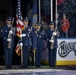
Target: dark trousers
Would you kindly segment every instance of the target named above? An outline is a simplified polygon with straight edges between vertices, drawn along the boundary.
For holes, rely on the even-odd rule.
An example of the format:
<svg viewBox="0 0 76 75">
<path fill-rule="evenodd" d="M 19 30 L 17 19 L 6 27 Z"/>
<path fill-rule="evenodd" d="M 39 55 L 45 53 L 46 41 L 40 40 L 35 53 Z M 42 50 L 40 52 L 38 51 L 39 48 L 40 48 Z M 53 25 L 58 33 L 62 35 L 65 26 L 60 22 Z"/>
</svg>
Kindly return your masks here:
<svg viewBox="0 0 76 75">
<path fill-rule="evenodd" d="M 13 46 L 11 49 L 6 47 L 5 46 L 4 51 L 5 60 L 5 64 L 7 67 L 11 67 L 12 63 L 12 59 L 13 51 Z"/>
<path fill-rule="evenodd" d="M 49 65 L 51 66 L 55 66 L 56 64 L 56 54 L 57 48 L 53 48 L 55 49 L 49 49 Z"/>
<path fill-rule="evenodd" d="M 26 46 L 23 46 L 22 53 L 23 51 L 23 62 L 22 66 L 27 66 L 28 64 L 28 59 L 30 47 Z"/>
<path fill-rule="evenodd" d="M 37 47 L 36 52 L 36 56 L 35 60 L 36 58 L 35 65 L 37 66 L 41 66 L 41 62 L 40 64 L 41 60 L 42 50 L 43 47 Z"/>
</svg>

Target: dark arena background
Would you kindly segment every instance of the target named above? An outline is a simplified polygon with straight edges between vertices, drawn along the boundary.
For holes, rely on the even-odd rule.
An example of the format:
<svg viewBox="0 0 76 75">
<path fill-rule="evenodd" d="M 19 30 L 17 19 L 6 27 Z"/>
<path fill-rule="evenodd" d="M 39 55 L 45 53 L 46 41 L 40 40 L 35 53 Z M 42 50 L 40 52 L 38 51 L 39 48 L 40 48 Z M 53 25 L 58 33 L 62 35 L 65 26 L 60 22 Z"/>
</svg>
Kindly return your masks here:
<svg viewBox="0 0 76 75">
<path fill-rule="evenodd" d="M 4 53 L 3 40 L 0 34 L 0 75 L 76 75 L 76 0 L 57 0 L 57 8 L 58 18 L 60 19 L 59 22 L 61 22 L 63 18 L 63 14 L 65 13 L 70 25 L 69 29 L 68 30 L 68 37 L 63 37 L 63 35 L 61 29 L 62 23 L 59 24 L 58 29 L 59 33 L 58 40 L 58 46 L 56 58 L 56 67 L 49 67 L 48 58 L 48 50 L 43 50 L 42 56 L 41 59 L 42 59 L 41 62 L 41 66 L 42 64 L 41 68 L 36 68 L 34 65 L 34 57 L 33 59 L 34 55 L 33 52 L 30 51 L 29 57 L 28 60 L 28 66 L 29 64 L 28 68 L 20 68 L 21 64 L 21 56 L 18 56 L 15 51 L 16 46 L 18 41 L 17 37 L 15 37 L 15 46 L 13 52 L 13 58 L 12 65 L 12 69 L 5 69 L 5 64 Z M 12 25 L 16 26 L 16 14 L 17 0 L 0 0 L 0 31 L 5 24 L 6 18 L 9 17 L 9 16 L 14 17 L 14 24 Z M 51 13 L 50 4 L 51 6 L 50 1 L 52 0 L 40 0 L 41 3 L 40 7 L 41 11 L 40 16 L 41 16 L 40 18 L 40 22 L 44 25 L 42 25 L 45 30 L 49 29 L 48 28 L 48 24 L 50 23 L 51 19 Z M 33 1 L 35 0 L 21 0 L 21 10 L 23 19 L 25 17 L 29 17 L 29 24 L 30 26 L 33 24 L 31 24 L 33 8 Z M 56 17 L 56 0 L 53 0 L 53 21 L 55 21 Z M 39 0 L 37 0 L 37 15 L 39 16 Z M 39 17 L 36 19 L 38 19 L 39 22 Z"/>
</svg>

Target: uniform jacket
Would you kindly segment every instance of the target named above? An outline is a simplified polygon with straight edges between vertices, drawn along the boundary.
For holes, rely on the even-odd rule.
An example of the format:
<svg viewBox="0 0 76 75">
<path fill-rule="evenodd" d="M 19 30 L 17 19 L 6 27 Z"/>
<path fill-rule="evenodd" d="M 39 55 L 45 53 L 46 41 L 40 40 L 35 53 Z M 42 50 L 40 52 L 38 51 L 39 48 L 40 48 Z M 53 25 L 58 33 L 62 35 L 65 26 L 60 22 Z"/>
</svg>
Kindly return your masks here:
<svg viewBox="0 0 76 75">
<path fill-rule="evenodd" d="M 32 36 L 33 36 L 31 27 L 29 27 L 25 28 L 22 32 L 22 34 L 26 34 L 26 36 L 21 38 L 23 39 L 22 40 L 23 46 L 32 46 Z"/>
<path fill-rule="evenodd" d="M 45 35 L 43 31 L 44 30 L 39 30 L 37 33 L 35 29 L 33 36 L 33 48 L 42 47 L 44 46 L 44 42 L 43 39 L 45 39 Z"/>
<path fill-rule="evenodd" d="M 10 29 L 8 26 L 9 25 L 5 25 L 1 30 L 1 36 L 3 39 L 3 45 L 7 47 L 8 43 L 8 41 L 7 41 Z M 12 46 L 14 46 L 14 37 L 15 33 L 13 33 L 12 36 Z M 13 26 L 12 25 L 12 27 L 13 27 Z M 14 31 L 13 30 L 13 32 L 14 32 Z"/>
<path fill-rule="evenodd" d="M 47 43 L 47 47 L 50 48 L 51 42 L 48 41 L 51 40 L 52 34 L 54 31 L 50 29 L 46 31 L 46 35 Z M 58 47 L 57 40 L 57 36 L 55 36 L 54 44 L 54 48 L 57 48 Z"/>
</svg>

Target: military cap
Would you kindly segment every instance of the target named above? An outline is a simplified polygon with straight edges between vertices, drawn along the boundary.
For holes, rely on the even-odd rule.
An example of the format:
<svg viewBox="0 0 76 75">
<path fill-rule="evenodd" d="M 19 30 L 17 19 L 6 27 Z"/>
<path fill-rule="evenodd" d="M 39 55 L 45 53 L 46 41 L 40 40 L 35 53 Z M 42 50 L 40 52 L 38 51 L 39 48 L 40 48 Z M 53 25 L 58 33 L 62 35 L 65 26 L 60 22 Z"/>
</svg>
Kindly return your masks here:
<svg viewBox="0 0 76 75">
<path fill-rule="evenodd" d="M 53 21 L 51 21 L 49 25 L 55 25 Z"/>
<path fill-rule="evenodd" d="M 24 21 L 29 21 L 28 17 L 26 17 L 25 16 Z"/>
<path fill-rule="evenodd" d="M 12 21 L 12 17 L 9 17 L 5 20 L 9 21 Z"/>
</svg>

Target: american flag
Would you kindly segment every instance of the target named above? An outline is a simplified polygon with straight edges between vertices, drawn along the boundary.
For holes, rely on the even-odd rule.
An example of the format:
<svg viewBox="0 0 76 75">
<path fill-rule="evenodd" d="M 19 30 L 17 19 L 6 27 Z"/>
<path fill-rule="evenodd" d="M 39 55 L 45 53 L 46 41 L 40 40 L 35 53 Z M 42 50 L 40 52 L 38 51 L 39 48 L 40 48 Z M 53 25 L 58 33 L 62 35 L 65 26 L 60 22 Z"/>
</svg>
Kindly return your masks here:
<svg viewBox="0 0 76 75">
<path fill-rule="evenodd" d="M 20 56 L 21 50 L 20 44 L 18 43 L 17 42 L 16 50 L 15 50 L 17 55 Z"/>
<path fill-rule="evenodd" d="M 21 1 L 19 0 L 17 0 L 17 4 L 16 15 L 16 24 L 17 32 L 16 33 L 19 38 L 21 36 L 19 35 L 23 32 L 22 31 L 24 28 L 23 20 L 21 12 Z M 16 51 L 15 49 L 17 55 L 20 55 L 20 50 L 21 48 L 19 42 L 18 42 L 16 47 Z"/>
<path fill-rule="evenodd" d="M 23 20 L 21 12 L 21 2 L 22 1 L 18 0 L 17 1 L 18 5 L 17 3 L 16 15 L 16 22 L 17 32 L 17 36 L 20 36 L 21 33 L 24 28 Z"/>
</svg>

